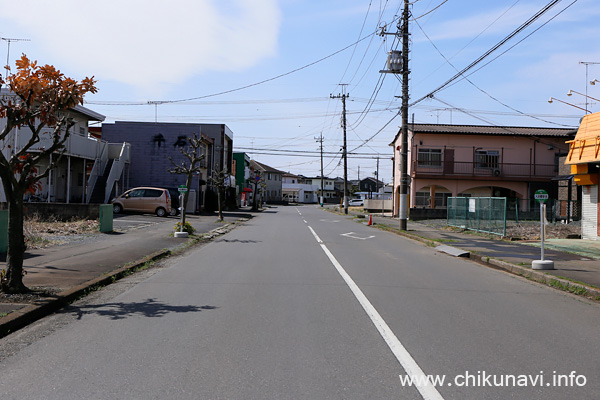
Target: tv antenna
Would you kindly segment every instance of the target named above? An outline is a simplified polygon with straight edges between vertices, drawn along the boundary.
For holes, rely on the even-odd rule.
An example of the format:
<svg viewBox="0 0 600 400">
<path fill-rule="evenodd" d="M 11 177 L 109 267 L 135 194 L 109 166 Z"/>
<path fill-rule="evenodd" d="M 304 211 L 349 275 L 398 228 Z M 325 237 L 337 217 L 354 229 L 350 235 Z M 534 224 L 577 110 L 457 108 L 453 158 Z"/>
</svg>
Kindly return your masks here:
<svg viewBox="0 0 600 400">
<path fill-rule="evenodd" d="M 30 41 L 30 39 L 16 38 L 9 38 L 1 37 L 0 39 L 6 41 L 7 43 L 7 59 L 5 68 L 6 70 L 6 77 L 8 77 L 9 71 L 9 65 L 10 61 L 9 60 L 10 50 L 10 46 L 11 42 L 28 41 Z"/>
</svg>

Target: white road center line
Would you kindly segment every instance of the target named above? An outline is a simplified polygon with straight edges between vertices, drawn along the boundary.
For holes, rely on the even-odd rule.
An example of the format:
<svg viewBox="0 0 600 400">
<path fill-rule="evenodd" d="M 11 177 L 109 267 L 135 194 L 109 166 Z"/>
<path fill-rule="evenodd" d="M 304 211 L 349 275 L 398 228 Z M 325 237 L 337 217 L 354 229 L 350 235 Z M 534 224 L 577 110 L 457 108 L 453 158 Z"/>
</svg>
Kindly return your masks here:
<svg viewBox="0 0 600 400">
<path fill-rule="evenodd" d="M 385 321 L 356 284 L 329 250 L 312 228 L 313 227 L 307 226 L 329 259 L 351 290 L 379 332 L 382 337 L 405 371 L 407 375 L 414 376 L 425 376 L 423 371 L 392 331 Z M 433 385 L 429 382 L 425 385 L 414 385 L 424 400 L 445 400 Z"/>
</svg>

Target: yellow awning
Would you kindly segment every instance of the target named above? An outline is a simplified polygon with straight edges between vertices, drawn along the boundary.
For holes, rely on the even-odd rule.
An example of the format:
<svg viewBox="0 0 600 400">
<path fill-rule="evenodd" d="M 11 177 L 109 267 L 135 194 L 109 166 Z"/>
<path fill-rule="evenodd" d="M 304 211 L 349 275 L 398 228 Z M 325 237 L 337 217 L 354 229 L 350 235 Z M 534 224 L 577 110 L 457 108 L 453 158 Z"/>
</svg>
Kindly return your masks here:
<svg viewBox="0 0 600 400">
<path fill-rule="evenodd" d="M 592 162 L 600 162 L 600 112 L 589 114 L 584 116 L 581 123 L 574 140 L 565 142 L 570 146 L 568 155 L 565 164 L 580 164 Z"/>
</svg>

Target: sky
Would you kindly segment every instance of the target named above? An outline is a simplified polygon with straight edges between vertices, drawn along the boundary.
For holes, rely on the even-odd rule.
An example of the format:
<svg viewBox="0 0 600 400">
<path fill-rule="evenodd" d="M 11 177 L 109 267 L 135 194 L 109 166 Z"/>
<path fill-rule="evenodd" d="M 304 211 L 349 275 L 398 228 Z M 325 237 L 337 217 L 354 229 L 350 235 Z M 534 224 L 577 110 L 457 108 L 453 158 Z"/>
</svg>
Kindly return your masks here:
<svg viewBox="0 0 600 400">
<path fill-rule="evenodd" d="M 375 176 L 379 159 L 379 176 L 386 184 L 392 180 L 392 147 L 388 146 L 400 128 L 401 77 L 393 74 L 381 74 L 389 51 L 401 48 L 395 35 L 379 35 L 382 29 L 389 33 L 396 32 L 404 1 L 368 0 L 130 0 L 93 2 L 77 0 L 0 0 L 0 37 L 26 40 L 0 41 L 0 60 L 13 66 L 22 53 L 42 64 L 52 64 L 74 80 L 94 75 L 99 91 L 86 97 L 85 106 L 107 117 L 105 122 L 123 121 L 224 123 L 233 131 L 234 151 L 248 152 L 253 159 L 283 171 L 310 176 L 321 175 L 318 138 L 323 135 L 324 176 L 343 177 L 343 163 L 339 155 L 343 142 L 341 93 L 346 95 L 347 118 L 348 180 Z M 409 109 L 410 120 L 420 123 L 441 123 L 510 126 L 576 127 L 586 110 L 600 112 L 600 85 L 590 86 L 589 81 L 600 77 L 600 29 L 598 0 L 562 0 L 455 81 Z M 415 0 L 411 6 L 409 82 L 411 103 L 424 97 L 514 33 L 552 0 Z"/>
</svg>

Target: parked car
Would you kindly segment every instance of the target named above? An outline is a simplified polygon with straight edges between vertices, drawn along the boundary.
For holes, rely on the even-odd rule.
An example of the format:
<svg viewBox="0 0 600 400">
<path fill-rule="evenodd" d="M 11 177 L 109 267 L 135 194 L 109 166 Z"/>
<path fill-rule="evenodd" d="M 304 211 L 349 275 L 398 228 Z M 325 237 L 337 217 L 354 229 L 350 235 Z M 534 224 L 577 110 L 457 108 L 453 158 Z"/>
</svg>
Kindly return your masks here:
<svg viewBox="0 0 600 400">
<path fill-rule="evenodd" d="M 350 199 L 348 203 L 349 206 L 364 206 L 364 200 L 362 199 Z"/>
<path fill-rule="evenodd" d="M 156 213 L 157 216 L 162 217 L 169 215 L 171 211 L 171 196 L 168 190 L 163 188 L 147 187 L 137 187 L 129 190 L 110 201 L 113 205 L 113 212 L 116 214 L 126 211 L 143 212 Z"/>
</svg>

